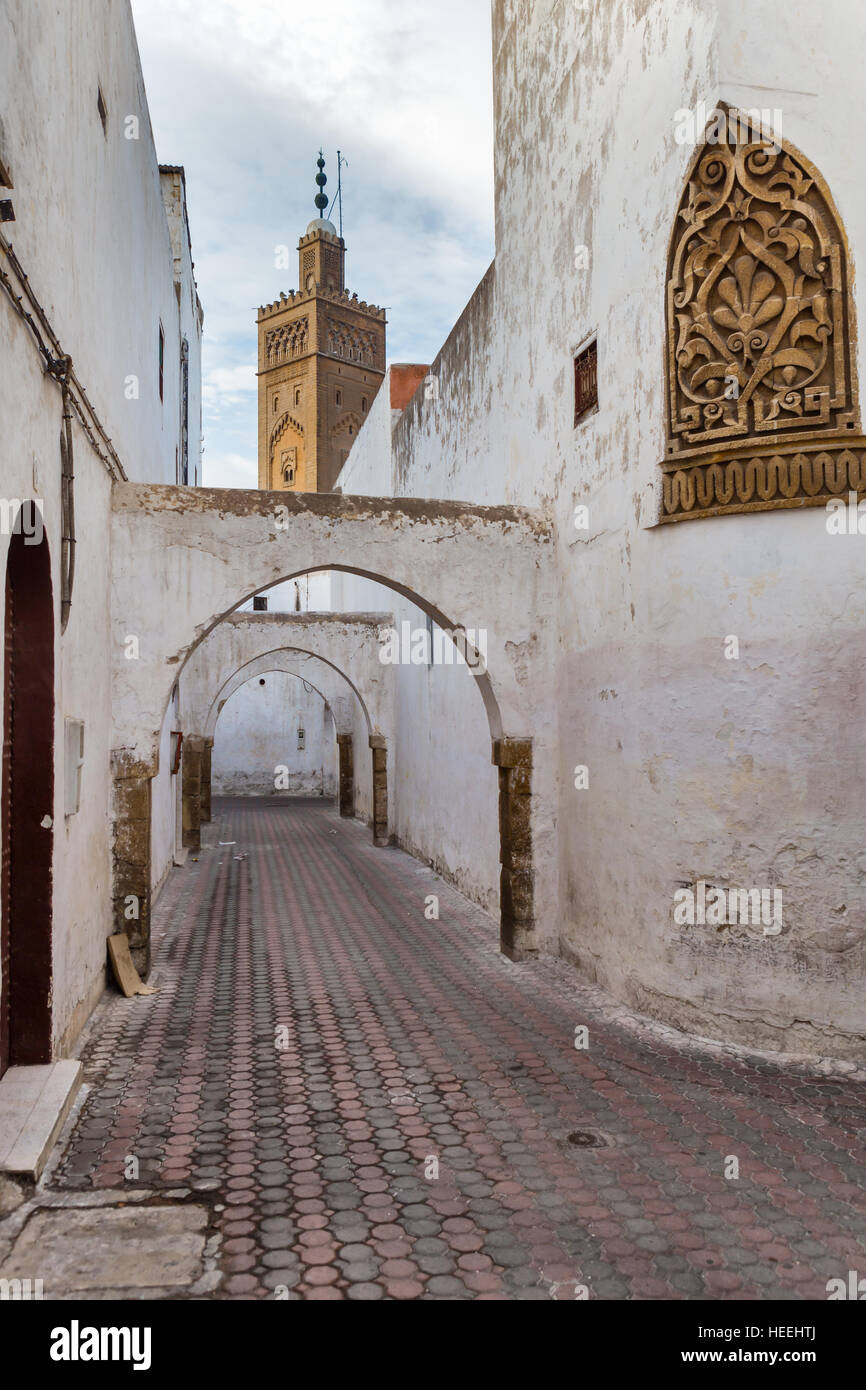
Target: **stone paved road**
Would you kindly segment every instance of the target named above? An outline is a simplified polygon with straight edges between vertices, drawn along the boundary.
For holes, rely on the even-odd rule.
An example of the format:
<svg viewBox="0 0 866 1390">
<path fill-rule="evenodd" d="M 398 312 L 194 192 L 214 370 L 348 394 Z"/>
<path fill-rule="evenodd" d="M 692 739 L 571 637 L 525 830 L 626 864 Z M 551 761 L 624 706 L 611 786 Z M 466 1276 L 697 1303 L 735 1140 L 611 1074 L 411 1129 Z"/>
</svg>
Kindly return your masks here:
<svg viewBox="0 0 866 1390">
<path fill-rule="evenodd" d="M 219 1297 L 514 1299 L 572 1298 L 581 1284 L 594 1299 L 825 1299 L 827 1279 L 866 1269 L 866 1173 L 862 1161 L 866 1111 L 863 1086 L 838 1071 L 827 1075 L 722 1051 L 683 1049 L 663 1029 L 634 1029 L 598 1007 L 598 994 L 581 990 L 562 962 L 515 965 L 500 957 L 492 921 L 405 853 L 374 848 L 364 827 L 340 819 L 326 802 L 267 800 L 218 802 L 212 844 L 172 877 L 155 914 L 158 994 L 129 1001 L 106 995 L 83 1052 L 90 1094 L 50 1187 L 58 1194 L 146 1186 L 159 1192 L 187 1188 L 190 1201 L 205 1202 L 221 1239 Z M 425 896 L 440 895 L 440 921 L 424 918 Z M 589 1048 L 575 1050 L 575 1026 L 589 1025 Z M 598 1133 L 610 1143 L 601 1148 L 568 1139 Z M 130 1154 L 140 1163 L 137 1184 L 123 1175 Z M 739 1160 L 739 1179 L 725 1178 L 726 1156 Z"/>
</svg>

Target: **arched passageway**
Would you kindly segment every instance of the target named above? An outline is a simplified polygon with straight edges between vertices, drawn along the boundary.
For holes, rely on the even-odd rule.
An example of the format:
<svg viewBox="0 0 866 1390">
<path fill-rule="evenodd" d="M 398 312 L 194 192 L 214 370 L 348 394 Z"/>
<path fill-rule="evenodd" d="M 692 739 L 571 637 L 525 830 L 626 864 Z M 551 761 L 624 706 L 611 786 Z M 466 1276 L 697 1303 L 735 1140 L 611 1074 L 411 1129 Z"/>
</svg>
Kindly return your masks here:
<svg viewBox="0 0 866 1390">
<path fill-rule="evenodd" d="M 274 625 L 246 624 L 231 620 L 219 625 L 199 647 L 188 665 L 190 683 L 184 682 L 183 825 L 184 846 L 192 850 L 201 847 L 200 826 L 210 821 L 214 740 L 217 722 L 225 705 L 244 685 L 273 673 L 289 674 L 314 689 L 331 712 L 336 740 L 338 802 L 341 816 L 355 816 L 356 772 L 367 793 L 364 814 L 372 826 L 375 841 L 380 844 L 388 842 L 387 740 L 379 730 L 392 721 L 380 678 L 383 670 L 369 651 L 367 663 L 350 660 L 355 680 L 343 667 L 307 647 L 286 646 L 260 652 L 231 670 L 238 657 L 274 639 Z M 355 706 L 364 729 L 363 744 L 372 754 L 368 784 L 359 747 L 356 755 Z M 313 626 L 341 628 L 346 625 L 323 619 Z M 289 632 L 298 627 L 291 619 L 286 625 Z M 300 631 L 309 639 L 309 624 Z M 355 681 L 363 681 L 364 692 Z"/>
<path fill-rule="evenodd" d="M 204 732 L 207 737 L 213 737 L 217 720 L 224 705 L 241 686 L 266 672 L 284 671 L 310 683 L 310 676 L 295 668 L 295 662 L 299 668 L 304 661 L 311 660 L 333 678 L 332 693 L 326 693 L 321 679 L 314 687 L 327 703 L 333 702 L 333 687 L 342 684 L 348 694 L 357 699 L 369 733 L 374 733 L 374 725 L 367 702 L 361 690 L 344 670 L 321 654 L 302 647 L 284 646 L 256 656 L 228 676 L 218 690 L 208 710 Z"/>
<path fill-rule="evenodd" d="M 468 644 L 470 670 L 483 700 L 499 782 L 501 946 L 515 959 L 537 950 L 535 902 L 539 864 L 543 862 L 549 900 L 554 901 L 555 854 L 550 816 L 536 828 L 532 814 L 537 747 L 543 752 L 549 804 L 553 805 L 553 750 L 548 736 L 537 746 L 531 732 L 537 723 L 547 731 L 551 722 L 541 711 L 548 687 L 529 673 L 550 670 L 553 594 L 547 561 L 553 532 L 548 518 L 521 508 L 322 495 L 277 494 L 119 484 L 114 490 L 113 541 L 132 562 L 115 576 L 113 611 L 118 639 L 114 672 L 116 825 L 121 828 L 128 808 L 157 769 L 159 733 L 173 683 L 201 642 L 252 596 L 300 575 L 328 570 L 349 572 L 374 581 L 407 598 L 446 632 L 485 630 L 485 662 L 472 668 L 476 654 Z M 115 903 L 123 902 L 126 878 L 147 881 L 128 856 L 131 836 L 124 836 L 125 861 L 115 854 Z M 146 970 L 149 957 L 148 904 L 141 904 L 137 964 Z M 142 572 L 159 576 L 161 602 L 155 605 L 140 580 Z M 124 650 L 124 633 L 136 636 L 136 660 Z"/>
<path fill-rule="evenodd" d="M 4 712 L 2 786 L 2 925 L 0 929 L 0 1075 L 11 1065 L 45 1064 L 51 1060 L 52 926 L 52 879 L 54 784 L 54 618 L 50 560 L 47 540 L 38 526 L 27 534 L 19 519 L 17 530 L 13 530 L 7 555 L 5 593 Z"/>
<path fill-rule="evenodd" d="M 336 720 L 327 696 L 306 677 L 270 663 L 234 686 L 230 694 L 220 699 L 218 713 L 212 729 L 211 795 L 240 797 L 280 795 L 335 798 L 337 782 Z"/>
</svg>

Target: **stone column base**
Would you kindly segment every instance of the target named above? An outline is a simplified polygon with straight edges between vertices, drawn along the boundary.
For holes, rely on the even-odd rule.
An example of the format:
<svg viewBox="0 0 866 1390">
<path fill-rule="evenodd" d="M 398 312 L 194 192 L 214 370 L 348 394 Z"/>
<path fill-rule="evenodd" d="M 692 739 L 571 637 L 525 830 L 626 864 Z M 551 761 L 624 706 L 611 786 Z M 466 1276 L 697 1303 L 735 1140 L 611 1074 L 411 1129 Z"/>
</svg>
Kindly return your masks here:
<svg viewBox="0 0 866 1390">
<path fill-rule="evenodd" d="M 527 739 L 504 738 L 493 742 L 492 761 L 499 771 L 500 887 L 500 950 L 511 959 L 518 961 L 537 954 L 534 909 L 534 879 L 532 859 L 531 792 L 532 768 L 532 742 Z"/>
<path fill-rule="evenodd" d="M 201 762 L 200 785 L 200 820 L 202 824 L 211 822 L 212 818 L 211 805 L 211 786 L 213 738 L 204 738 Z"/>
<path fill-rule="evenodd" d="M 337 738 L 339 761 L 339 812 L 341 816 L 350 817 L 354 815 L 354 773 L 353 750 L 353 736 L 349 733 L 341 734 L 337 733 Z"/>
<path fill-rule="evenodd" d="M 194 735 L 186 735 L 183 740 L 182 753 L 182 846 L 190 850 L 198 850 L 201 846 L 201 770 L 205 739 Z"/>
<path fill-rule="evenodd" d="M 374 844 L 383 848 L 390 843 L 387 816 L 387 751 L 385 738 L 380 735 L 370 735 L 369 742 L 372 753 L 373 797 L 373 828 Z"/>
<path fill-rule="evenodd" d="M 151 833 L 151 798 L 153 765 L 132 759 L 123 751 L 112 754 L 111 763 L 113 782 L 113 883 L 114 931 L 127 933 L 133 962 L 144 979 L 150 971 Z"/>
</svg>

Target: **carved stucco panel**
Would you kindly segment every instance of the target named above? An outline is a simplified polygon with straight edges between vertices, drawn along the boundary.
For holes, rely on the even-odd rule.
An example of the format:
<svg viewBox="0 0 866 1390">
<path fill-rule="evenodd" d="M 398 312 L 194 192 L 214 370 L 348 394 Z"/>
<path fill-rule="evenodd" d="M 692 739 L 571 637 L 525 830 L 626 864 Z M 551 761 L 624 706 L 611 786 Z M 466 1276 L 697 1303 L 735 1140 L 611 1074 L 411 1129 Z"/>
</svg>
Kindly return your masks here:
<svg viewBox="0 0 866 1390">
<path fill-rule="evenodd" d="M 728 119 L 709 123 L 724 136 L 698 149 L 677 212 L 668 259 L 666 321 L 667 411 L 662 520 L 775 507 L 814 505 L 853 486 L 859 489 L 866 474 L 858 414 L 853 319 L 846 240 L 828 189 L 815 168 L 790 146 L 764 138 L 743 114 L 722 110 Z"/>
</svg>

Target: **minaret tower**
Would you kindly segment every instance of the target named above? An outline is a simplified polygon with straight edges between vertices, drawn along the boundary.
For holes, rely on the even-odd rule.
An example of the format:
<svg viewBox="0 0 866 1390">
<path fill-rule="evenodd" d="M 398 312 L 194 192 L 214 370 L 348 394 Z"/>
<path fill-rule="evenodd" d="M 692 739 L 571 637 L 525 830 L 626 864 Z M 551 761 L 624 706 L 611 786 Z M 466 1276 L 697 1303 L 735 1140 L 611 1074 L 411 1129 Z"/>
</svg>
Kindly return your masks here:
<svg viewBox="0 0 866 1390">
<path fill-rule="evenodd" d="M 345 244 L 332 222 L 323 217 L 328 205 L 324 156 L 319 151 L 315 218 L 299 241 L 298 289 L 259 309 L 257 318 L 259 399 L 258 488 L 313 492 L 331 490 L 383 379 L 385 368 L 385 310 L 361 301 L 344 288 Z"/>
</svg>

